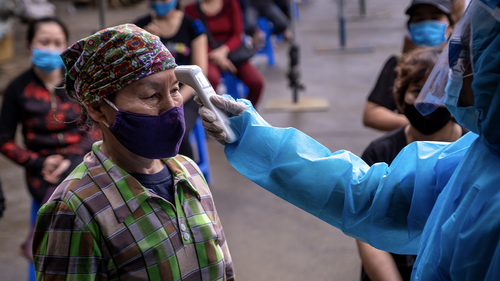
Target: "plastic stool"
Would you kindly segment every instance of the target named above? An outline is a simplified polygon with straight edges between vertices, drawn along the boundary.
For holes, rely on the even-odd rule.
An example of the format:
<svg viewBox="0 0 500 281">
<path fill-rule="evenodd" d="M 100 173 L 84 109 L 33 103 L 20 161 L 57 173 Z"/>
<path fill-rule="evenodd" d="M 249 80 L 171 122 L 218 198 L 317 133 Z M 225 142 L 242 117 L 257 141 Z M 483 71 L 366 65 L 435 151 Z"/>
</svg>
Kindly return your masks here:
<svg viewBox="0 0 500 281">
<path fill-rule="evenodd" d="M 196 152 L 195 155 L 195 161 L 199 167 L 204 176 L 207 183 L 210 184 L 211 182 L 211 174 L 210 167 L 209 158 L 206 140 L 205 130 L 202 125 L 201 118 L 198 119 L 190 134 L 189 139 L 192 146 L 194 146 Z"/>
<path fill-rule="evenodd" d="M 271 39 L 272 32 L 274 28 L 272 24 L 267 18 L 263 17 L 259 17 L 257 21 L 257 26 L 258 24 L 259 29 L 263 31 L 265 35 L 265 45 L 259 50 L 258 50 L 257 54 L 263 54 L 267 56 L 268 58 L 268 65 L 270 66 L 274 66 L 275 64 L 275 58 L 273 45 Z"/>
<path fill-rule="evenodd" d="M 30 226 L 35 224 L 38 211 L 40 209 L 40 205 L 34 200 L 32 200 L 31 208 L 30 221 Z M 28 266 L 28 280 L 31 281 L 36 281 L 36 276 L 35 271 L 34 264 L 30 262 Z"/>
<path fill-rule="evenodd" d="M 221 74 L 226 90 L 226 94 L 232 96 L 235 100 L 241 98 L 246 98 L 246 97 L 248 93 L 248 89 L 245 84 L 232 73 L 230 72 L 222 72 Z"/>
</svg>

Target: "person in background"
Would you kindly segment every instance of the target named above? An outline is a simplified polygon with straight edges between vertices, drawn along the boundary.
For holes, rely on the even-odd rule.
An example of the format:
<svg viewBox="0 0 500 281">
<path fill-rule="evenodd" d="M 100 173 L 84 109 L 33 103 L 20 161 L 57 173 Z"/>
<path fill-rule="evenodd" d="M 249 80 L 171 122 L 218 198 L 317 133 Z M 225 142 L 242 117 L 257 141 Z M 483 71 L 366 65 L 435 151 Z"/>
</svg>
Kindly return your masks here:
<svg viewBox="0 0 500 281">
<path fill-rule="evenodd" d="M 207 39 L 204 26 L 200 21 L 192 18 L 179 9 L 177 0 L 161 0 L 159 1 L 150 1 L 151 13 L 143 16 L 135 21 L 134 24 L 159 37 L 161 41 L 169 50 L 174 57 L 178 65 L 198 65 L 206 75 L 208 66 L 207 49 Z M 195 92 L 190 86 L 182 85 L 180 90 L 184 103 L 184 114 L 186 129 L 183 140 L 180 147 L 179 153 L 193 159 L 193 152 L 189 140 L 189 135 L 195 124 L 198 117 L 198 106 L 193 100 Z"/>
<path fill-rule="evenodd" d="M 287 29 L 289 20 L 286 13 L 283 12 L 278 4 L 276 0 L 250 0 L 250 5 L 249 7 L 251 16 L 250 21 L 255 27 L 257 24 L 257 18 L 262 16 L 267 18 L 273 25 L 273 34 L 278 34 L 283 32 Z"/>
<path fill-rule="evenodd" d="M 246 99 L 236 101 L 217 95 L 210 96 L 211 104 L 231 114 L 231 128 L 239 133 L 239 140 L 225 145 L 224 152 L 228 161 L 236 170 L 261 187 L 341 230 L 346 234 L 387 252 L 417 255 L 410 280 L 428 280 L 495 281 L 500 280 L 500 193 L 499 185 L 500 177 L 500 73 L 500 1 L 473 0 L 451 36 L 447 48 L 451 52 L 443 52 L 427 80 L 431 86 L 419 94 L 414 106 L 426 113 L 445 105 L 458 124 L 471 131 L 454 142 L 416 141 L 406 146 L 389 165 L 382 162 L 370 166 L 351 152 L 343 150 L 333 152 L 297 129 L 273 127 L 260 116 Z M 223 143 L 225 134 L 219 121 L 215 120 L 213 111 L 201 105 L 199 113 L 210 136 Z"/>
<path fill-rule="evenodd" d="M 468 5 L 469 1 L 470 0 L 450 0 L 451 4 L 451 13 L 450 17 L 452 22 L 456 23 L 459 21 Z M 406 32 L 404 40 L 404 42 L 402 50 L 403 54 L 410 52 L 412 50 L 417 47 L 412 41 L 411 36 L 409 32 Z M 431 2 L 435 0 L 430 0 Z"/>
<path fill-rule="evenodd" d="M 159 38 L 132 24 L 125 24 L 102 30 L 75 43 L 62 53 L 67 71 L 66 88 L 69 95 L 83 106 L 92 120 L 102 130 L 103 140 L 95 143 L 76 170 L 59 185 L 51 198 L 38 212 L 33 245 L 35 270 L 38 280 L 217 280 L 234 280 L 234 268 L 223 228 L 214 204 L 211 192 L 198 166 L 190 159 L 177 153 L 185 131 L 182 96 L 174 72 L 175 60 Z"/>
<path fill-rule="evenodd" d="M 243 28 L 243 23 L 241 10 L 237 0 L 202 0 L 189 3 L 185 8 L 185 13 L 192 17 L 206 22 L 207 33 L 211 33 L 217 44 L 221 44 L 217 47 L 211 45 L 209 37 L 209 51 L 208 56 L 209 60 L 207 78 L 212 85 L 216 90 L 221 78 L 221 71 L 232 72 L 249 88 L 247 99 L 251 101 L 254 105 L 258 104 L 264 85 L 264 79 L 260 73 L 248 60 L 238 65 L 234 65 L 228 58 L 229 53 L 234 51 L 244 43 L 242 39 L 244 35 Z"/>
<path fill-rule="evenodd" d="M 2 188 L 2 183 L 0 180 L 0 219 L 3 215 L 4 210 L 5 212 L 5 199 Z"/>
<path fill-rule="evenodd" d="M 422 116 L 414 106 L 415 101 L 440 55 L 440 50 L 435 48 L 417 48 L 403 57 L 396 68 L 397 76 L 394 91 L 394 98 L 398 110 L 407 117 L 410 123 L 373 141 L 365 150 L 361 157 L 370 166 L 376 163 L 384 162 L 390 165 L 402 149 L 414 141 L 435 141 L 454 142 L 467 133 L 467 129 L 452 121 L 452 115 L 445 107 L 441 107 L 427 116 Z M 363 267 L 362 268 L 361 281 L 401 280 L 409 281 L 416 256 L 412 255 L 400 255 L 379 250 L 363 242 L 356 240 Z"/>
<path fill-rule="evenodd" d="M 246 28 L 245 32 L 253 37 L 255 42 L 257 38 L 261 38 L 259 27 L 258 29 L 257 21 L 259 17 L 265 17 L 272 23 L 273 27 L 273 34 L 277 34 L 284 33 L 288 26 L 289 20 L 286 13 L 283 12 L 281 8 L 275 0 L 249 0 L 249 3 L 246 20 L 247 20 Z"/>
<path fill-rule="evenodd" d="M 27 32 L 27 45 L 33 65 L 26 71 L 13 80 L 5 90 L 0 117 L 0 151 L 9 159 L 25 167 L 26 182 L 31 195 L 38 204 L 42 204 L 48 200 L 56 186 L 82 161 L 84 155 L 91 150 L 91 142 L 90 135 L 79 128 L 86 121 L 81 118 L 79 106 L 69 99 L 62 88 L 64 75 L 63 68 L 63 62 L 59 55 L 67 47 L 68 33 L 66 26 L 57 18 L 50 17 L 33 21 L 29 24 Z M 31 250 L 32 229 L 27 238 L 20 248 L 19 252 L 30 260 L 32 259 Z M 14 141 L 19 122 L 21 124 L 24 143 L 24 148 Z"/>
<path fill-rule="evenodd" d="M 413 0 L 410 6 L 407 8 L 406 13 L 409 17 L 407 26 L 411 36 L 412 44 L 407 47 L 408 52 L 419 46 L 444 46 L 448 37 L 450 36 L 453 30 L 454 22 L 452 18 L 452 6 L 450 0 Z M 395 69 L 397 65 L 398 56 L 393 55 L 386 62 L 379 76 L 375 86 L 369 96 L 364 109 L 363 118 L 364 125 L 382 131 L 392 131 L 405 125 L 408 124 L 408 119 L 402 114 L 398 113 L 393 96 L 393 86 L 397 75 Z"/>
</svg>

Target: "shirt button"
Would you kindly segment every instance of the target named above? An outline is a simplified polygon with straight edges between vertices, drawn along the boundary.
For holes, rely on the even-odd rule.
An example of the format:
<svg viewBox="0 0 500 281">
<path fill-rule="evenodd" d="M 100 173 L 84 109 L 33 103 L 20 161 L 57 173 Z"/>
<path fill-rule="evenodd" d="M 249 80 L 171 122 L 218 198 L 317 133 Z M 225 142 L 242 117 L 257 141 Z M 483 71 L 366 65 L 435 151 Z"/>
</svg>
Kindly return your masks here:
<svg viewBox="0 0 500 281">
<path fill-rule="evenodd" d="M 181 224 L 181 229 L 182 231 L 186 231 L 186 228 L 185 224 Z"/>
<path fill-rule="evenodd" d="M 190 235 L 187 233 L 185 233 L 184 232 L 183 237 L 185 240 L 189 240 L 190 239 Z"/>
</svg>

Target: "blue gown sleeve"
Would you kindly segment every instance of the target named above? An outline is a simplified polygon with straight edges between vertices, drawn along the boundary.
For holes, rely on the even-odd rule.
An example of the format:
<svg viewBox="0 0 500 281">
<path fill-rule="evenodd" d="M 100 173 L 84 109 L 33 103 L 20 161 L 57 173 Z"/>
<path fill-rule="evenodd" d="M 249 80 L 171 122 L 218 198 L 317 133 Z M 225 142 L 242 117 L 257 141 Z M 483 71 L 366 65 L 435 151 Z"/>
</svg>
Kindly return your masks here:
<svg viewBox="0 0 500 281">
<path fill-rule="evenodd" d="M 225 154 L 231 165 L 242 174 L 255 183 L 285 200 L 338 228 L 346 234 L 384 250 L 401 254 L 416 254 L 422 230 L 440 192 L 446 184 L 472 141 L 478 135 L 467 135 L 455 143 L 420 142 L 411 144 L 401 151 L 390 167 L 384 163 L 377 163 L 370 167 L 354 154 L 342 150 L 332 153 L 325 147 L 303 133 L 293 128 L 275 128 L 268 124 L 253 108 L 248 101 L 240 100 L 247 104 L 247 110 L 240 116 L 231 118 L 231 126 L 241 135 L 237 142 L 225 146 Z"/>
</svg>

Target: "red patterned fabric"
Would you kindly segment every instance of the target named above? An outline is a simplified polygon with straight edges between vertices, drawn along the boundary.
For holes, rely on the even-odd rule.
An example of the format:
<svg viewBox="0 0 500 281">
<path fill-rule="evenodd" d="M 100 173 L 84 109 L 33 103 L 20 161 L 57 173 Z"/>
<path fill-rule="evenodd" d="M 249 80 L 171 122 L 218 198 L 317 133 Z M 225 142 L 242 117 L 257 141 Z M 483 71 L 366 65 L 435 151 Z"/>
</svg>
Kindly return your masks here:
<svg viewBox="0 0 500 281">
<path fill-rule="evenodd" d="M 67 79 L 68 83 L 74 82 L 76 91 L 81 100 L 87 105 L 113 94 L 134 81 L 169 68 L 173 68 L 177 66 L 173 57 L 168 50 L 161 42 L 159 38 L 132 24 L 126 24 L 102 30 L 86 38 L 77 41 L 61 54 L 67 71 Z"/>
</svg>

